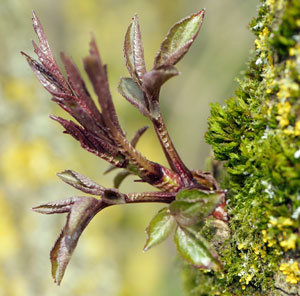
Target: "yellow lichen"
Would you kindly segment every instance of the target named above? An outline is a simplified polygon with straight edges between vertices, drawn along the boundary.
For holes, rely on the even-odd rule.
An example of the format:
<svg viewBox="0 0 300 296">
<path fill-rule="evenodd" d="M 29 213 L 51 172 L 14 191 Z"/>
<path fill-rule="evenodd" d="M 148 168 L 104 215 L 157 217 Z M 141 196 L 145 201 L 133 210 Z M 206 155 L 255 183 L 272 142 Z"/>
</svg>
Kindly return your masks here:
<svg viewBox="0 0 300 296">
<path fill-rule="evenodd" d="M 260 50 L 261 48 L 261 41 L 257 39 L 253 42 L 255 43 L 257 49 Z"/>
<path fill-rule="evenodd" d="M 245 248 L 245 245 L 242 243 L 241 242 L 238 246 L 238 250 L 242 250 L 241 249 Z"/>
<path fill-rule="evenodd" d="M 300 44 L 297 44 L 296 46 L 289 49 L 289 55 L 292 56 L 299 56 L 300 54 Z"/>
<path fill-rule="evenodd" d="M 291 218 L 287 217 L 282 217 L 274 218 L 276 217 L 271 217 L 269 223 L 271 226 L 275 226 L 282 231 L 283 227 L 289 227 L 294 225 L 294 221 Z"/>
<path fill-rule="evenodd" d="M 258 255 L 260 254 L 260 251 L 258 247 L 256 246 L 252 248 L 255 254 Z"/>
<path fill-rule="evenodd" d="M 251 280 L 252 280 L 253 276 L 249 274 L 248 274 L 245 279 L 246 285 L 248 285 Z"/>
<path fill-rule="evenodd" d="M 264 243 L 268 243 L 267 246 L 270 247 L 271 247 L 276 244 L 277 241 L 271 236 L 268 234 L 266 230 L 262 230 L 263 240 Z"/>
<path fill-rule="evenodd" d="M 263 262 L 266 255 L 266 247 L 264 245 L 260 245 L 259 244 L 252 246 L 252 249 L 253 251 L 256 256 L 255 255 L 256 260 L 261 259 L 263 259 Z M 263 235 L 263 239 L 264 243 L 268 241 L 264 241 L 264 233 Z M 254 265 L 253 265 L 250 267 L 254 269 Z M 263 231 L 265 231 L 264 229 Z"/>
<path fill-rule="evenodd" d="M 295 234 L 291 228 L 295 227 L 295 221 L 288 217 L 273 217 L 271 216 L 269 221 L 268 226 L 270 230 L 262 230 L 262 240 L 265 245 L 266 243 L 269 248 L 277 244 L 281 246 L 285 252 L 292 249 L 295 249 L 297 243 L 298 235 Z M 257 252 L 254 248 L 255 254 Z"/>
<path fill-rule="evenodd" d="M 293 127 L 290 126 L 285 129 L 283 130 L 285 131 L 283 131 L 285 135 L 290 136 L 290 135 L 294 135 L 294 131 Z"/>
<path fill-rule="evenodd" d="M 267 232 L 266 230 L 262 230 L 263 242 L 266 243 L 268 241 Z"/>
<path fill-rule="evenodd" d="M 300 136 L 300 120 L 296 122 L 295 127 L 295 131 L 294 132 L 295 136 Z"/>
<path fill-rule="evenodd" d="M 288 125 L 289 123 L 289 118 L 288 120 L 289 113 L 291 109 L 291 106 L 289 102 L 285 102 L 283 103 L 279 102 L 277 105 L 278 112 L 278 116 L 276 116 L 277 120 L 279 120 L 279 125 L 282 127 L 284 127 Z M 280 92 L 280 96 L 283 96 L 288 95 L 288 92 L 285 92 L 285 94 L 283 94 L 283 90 L 285 87 L 285 91 L 287 91 L 287 90 L 284 85 L 284 87 L 283 87 L 281 83 L 281 86 L 280 91 L 277 93 L 278 97 Z"/>
<path fill-rule="evenodd" d="M 266 4 L 271 7 L 273 7 L 275 4 L 275 0 L 266 0 Z"/>
<path fill-rule="evenodd" d="M 285 275 L 286 275 L 286 282 L 292 284 L 297 284 L 300 280 L 300 273 L 299 269 L 298 262 L 295 262 L 291 261 L 288 263 L 282 263 L 279 268 L 281 272 Z"/>
<path fill-rule="evenodd" d="M 287 227 L 292 226 L 294 225 L 294 221 L 291 218 L 287 217 L 279 217 L 278 219 L 278 223 L 277 225 L 280 230 L 283 227 Z"/>
<path fill-rule="evenodd" d="M 284 100 L 290 97 L 293 97 L 298 95 L 299 93 L 299 85 L 295 82 L 287 78 L 286 78 L 279 80 L 279 91 L 277 92 L 277 96 L 280 100 Z"/>
<path fill-rule="evenodd" d="M 295 249 L 296 247 L 296 241 L 298 236 L 295 234 L 291 234 L 289 237 L 284 240 L 280 242 L 280 246 L 285 250 L 283 251 L 287 251 L 291 249 Z"/>
</svg>

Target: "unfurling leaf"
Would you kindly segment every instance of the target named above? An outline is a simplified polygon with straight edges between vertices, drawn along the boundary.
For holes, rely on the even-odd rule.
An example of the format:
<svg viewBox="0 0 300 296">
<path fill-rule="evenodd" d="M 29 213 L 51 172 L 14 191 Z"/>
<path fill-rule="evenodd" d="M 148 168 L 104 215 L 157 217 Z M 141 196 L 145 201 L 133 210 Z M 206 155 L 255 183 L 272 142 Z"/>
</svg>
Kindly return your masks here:
<svg viewBox="0 0 300 296">
<path fill-rule="evenodd" d="M 176 224 L 176 222 L 174 218 L 170 213 L 168 209 L 169 208 L 164 208 L 158 212 L 151 221 L 149 225 L 146 230 L 147 232 L 147 236 L 148 236 L 144 249 L 144 251 L 146 251 L 152 247 L 160 243 L 166 239 L 171 233 Z"/>
<path fill-rule="evenodd" d="M 58 177 L 65 182 L 70 185 L 82 191 L 83 192 L 95 195 L 102 195 L 105 190 L 105 188 L 93 181 L 87 177 L 80 174 L 74 171 L 70 170 L 67 170 L 57 174 Z"/>
<path fill-rule="evenodd" d="M 102 200 L 106 203 L 112 205 L 120 204 L 124 204 L 125 202 L 125 194 L 120 193 L 118 190 L 114 189 L 106 189 L 103 195 L 102 196 Z"/>
<path fill-rule="evenodd" d="M 50 253 L 50 257 L 52 266 L 52 275 L 54 279 L 55 283 L 59 285 L 62 279 L 73 252 L 76 247 L 79 238 L 81 234 L 93 217 L 102 209 L 108 206 L 101 201 L 91 197 L 77 197 L 74 203 L 72 203 L 68 214 L 66 223 L 60 235 Z"/>
<path fill-rule="evenodd" d="M 212 194 L 213 195 L 217 193 L 214 191 L 212 192 L 199 189 L 195 189 L 184 189 L 180 191 L 179 192 L 176 196 L 176 200 L 181 201 L 194 202 L 201 201 L 205 201 L 211 198 Z"/>
<path fill-rule="evenodd" d="M 150 126 L 145 126 L 141 128 L 137 130 L 137 131 L 131 141 L 131 145 L 135 148 L 138 142 L 141 137 L 149 127 Z"/>
<path fill-rule="evenodd" d="M 32 19 L 33 23 L 33 26 L 38 38 L 40 47 L 33 41 L 33 45 L 35 52 L 38 56 L 39 59 L 48 72 L 50 72 L 55 79 L 69 95 L 70 94 L 72 93 L 69 91 L 68 85 L 66 81 L 58 67 L 55 59 L 53 55 L 48 42 L 43 28 L 37 16 L 33 10 L 33 15 Z"/>
<path fill-rule="evenodd" d="M 214 250 L 212 250 L 208 243 L 201 235 L 193 233 L 186 228 L 183 228 L 178 226 L 175 233 L 174 240 L 178 251 L 182 256 L 183 258 L 196 267 L 217 270 L 221 270 L 221 265 L 217 258 L 217 255 Z"/>
<path fill-rule="evenodd" d="M 125 36 L 124 47 L 124 55 L 127 68 L 132 78 L 139 84 L 143 76 L 146 72 L 144 57 L 144 51 L 142 43 L 141 36 L 140 27 L 137 14 L 135 15 L 132 20 L 128 28 Z"/>
<path fill-rule="evenodd" d="M 81 199 L 80 197 L 73 197 L 68 199 L 52 202 L 51 202 L 35 207 L 32 208 L 33 211 L 43 214 L 50 214 L 65 213 L 70 211 L 71 207 L 73 204 Z"/>
<path fill-rule="evenodd" d="M 201 27 L 204 17 L 205 11 L 204 9 L 190 16 L 185 18 L 176 24 L 170 29 L 161 45 L 161 46 L 155 58 L 154 64 L 154 68 L 158 68 L 164 65 L 175 65 L 187 52 L 197 36 Z"/>
<path fill-rule="evenodd" d="M 115 135 L 119 133 L 123 135 L 123 132 L 120 126 L 111 95 L 108 82 L 107 71 L 106 65 L 103 65 L 98 49 L 96 42 L 93 37 L 90 43 L 90 55 L 83 60 L 85 70 L 87 73 L 92 84 L 95 93 L 96 93 L 100 105 L 102 110 L 103 119 L 105 124 L 111 131 L 111 133 Z"/>
<path fill-rule="evenodd" d="M 56 96 L 60 97 L 64 95 L 64 91 L 63 87 L 53 74 L 53 73 L 49 72 L 44 66 L 33 59 L 25 53 L 21 51 L 21 53 L 26 59 L 29 65 L 34 73 L 45 89 L 53 95 Z"/>
<path fill-rule="evenodd" d="M 114 181 L 114 186 L 117 190 L 119 188 L 121 184 L 124 180 L 127 177 L 131 175 L 131 173 L 125 170 L 124 170 L 120 172 L 114 177 L 113 183 Z"/>
<path fill-rule="evenodd" d="M 139 87 L 136 82 L 135 82 L 130 78 L 124 78 L 122 77 L 119 84 L 118 89 L 121 95 L 125 98 L 133 105 L 137 108 L 138 108 L 141 113 L 145 116 L 149 117 L 149 113 L 146 99 L 143 92 Z"/>
</svg>

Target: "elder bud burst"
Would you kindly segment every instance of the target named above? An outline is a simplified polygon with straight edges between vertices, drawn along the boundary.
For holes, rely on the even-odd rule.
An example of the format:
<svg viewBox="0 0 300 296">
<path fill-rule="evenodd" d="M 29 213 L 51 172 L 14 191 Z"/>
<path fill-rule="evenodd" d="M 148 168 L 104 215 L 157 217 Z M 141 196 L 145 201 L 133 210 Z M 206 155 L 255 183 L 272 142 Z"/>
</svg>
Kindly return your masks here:
<svg viewBox="0 0 300 296">
<path fill-rule="evenodd" d="M 147 72 L 144 59 L 144 51 L 138 17 L 134 16 L 125 34 L 124 49 L 125 61 L 130 77 L 121 78 L 118 89 L 122 96 L 151 121 L 170 167 L 168 168 L 149 160 L 136 150 L 135 146 L 147 127 L 139 129 L 132 140 L 128 141 L 120 125 L 110 93 L 107 75 L 107 67 L 103 64 L 94 37 L 91 41 L 89 54 L 83 61 L 84 67 L 100 104 L 101 112 L 97 107 L 73 61 L 62 52 L 61 56 L 67 75 L 66 79 L 59 69 L 50 48 L 43 29 L 37 16 L 33 12 L 33 26 L 39 41 L 39 46 L 33 41 L 34 50 L 38 57 L 39 63 L 23 52 L 32 70 L 46 90 L 53 96 L 53 100 L 77 121 L 68 120 L 58 117 L 50 116 L 63 126 L 65 132 L 77 140 L 83 148 L 110 163 L 107 173 L 116 169 L 122 170 L 114 179 L 115 188 L 105 188 L 88 178 L 72 170 L 66 170 L 58 175 L 63 181 L 81 191 L 98 197 L 73 197 L 63 201 L 53 202 L 33 208 L 34 211 L 45 214 L 68 213 L 66 223 L 51 252 L 52 276 L 59 285 L 81 234 L 92 218 L 100 211 L 109 206 L 127 203 L 152 202 L 160 202 L 168 205 L 156 214 L 147 228 L 147 239 L 144 251 L 163 241 L 175 230 L 174 240 L 178 250 L 182 257 L 196 267 L 217 270 L 221 269 L 222 265 L 217 254 L 202 235 L 194 230 L 193 226 L 211 216 L 227 222 L 225 207 L 225 191 L 221 190 L 217 182 L 210 173 L 189 170 L 179 156 L 172 142 L 160 112 L 159 97 L 160 89 L 165 82 L 178 74 L 175 65 L 183 58 L 198 35 L 205 13 L 204 9 L 176 23 L 168 32 L 154 60 L 153 68 Z M 117 189 L 128 175 L 135 175 L 140 181 L 148 183 L 161 191 L 123 194 Z"/>
</svg>

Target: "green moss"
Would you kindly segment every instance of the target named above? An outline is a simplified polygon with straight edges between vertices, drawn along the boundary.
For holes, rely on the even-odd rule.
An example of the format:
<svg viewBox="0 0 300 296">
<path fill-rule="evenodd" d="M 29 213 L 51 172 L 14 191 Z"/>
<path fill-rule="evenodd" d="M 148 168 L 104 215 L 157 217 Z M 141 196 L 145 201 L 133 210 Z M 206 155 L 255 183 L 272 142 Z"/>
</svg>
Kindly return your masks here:
<svg viewBox="0 0 300 296">
<path fill-rule="evenodd" d="M 188 295 L 267 295 L 276 295 L 275 286 L 275 274 L 282 271 L 290 258 L 296 258 L 300 248 L 299 220 L 300 212 L 300 48 L 300 0 L 267 0 L 261 2 L 257 18 L 251 21 L 250 28 L 257 37 L 255 41 L 255 52 L 250 61 L 235 97 L 227 100 L 224 108 L 217 104 L 211 106 L 211 116 L 209 120 L 209 130 L 206 135 L 206 141 L 212 145 L 216 159 L 223 161 L 230 179 L 222 186 L 229 190 L 227 204 L 230 220 L 231 236 L 219 253 L 224 264 L 224 273 L 208 273 L 186 266 L 183 271 Z M 284 275 L 286 282 L 292 286 L 299 285 L 300 279 L 297 275 L 297 264 L 293 262 L 296 276 L 290 278 Z"/>
</svg>

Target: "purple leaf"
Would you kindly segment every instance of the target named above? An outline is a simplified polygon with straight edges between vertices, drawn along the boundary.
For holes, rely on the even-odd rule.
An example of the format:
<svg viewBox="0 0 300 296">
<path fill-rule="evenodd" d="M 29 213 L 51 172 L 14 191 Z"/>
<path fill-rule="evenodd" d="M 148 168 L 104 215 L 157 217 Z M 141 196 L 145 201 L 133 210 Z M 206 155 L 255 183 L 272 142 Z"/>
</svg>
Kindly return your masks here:
<svg viewBox="0 0 300 296">
<path fill-rule="evenodd" d="M 113 103 L 108 83 L 106 67 L 102 63 L 98 49 L 94 38 L 91 39 L 90 46 L 90 55 L 84 59 L 84 67 L 86 71 L 93 86 L 95 92 L 98 98 L 102 111 L 103 118 L 106 126 L 110 129 L 111 132 L 114 137 L 119 137 L 124 135 L 119 123 L 115 109 Z"/>
<path fill-rule="evenodd" d="M 124 47 L 124 54 L 127 68 L 131 76 L 136 82 L 140 84 L 140 82 L 146 72 L 144 57 L 144 51 L 142 43 L 141 36 L 140 27 L 137 14 L 135 15 L 132 20 L 128 28 L 125 36 Z"/>
<path fill-rule="evenodd" d="M 33 12 L 33 19 L 32 17 L 33 25 L 34 29 L 38 37 L 40 45 L 40 49 L 33 41 L 33 44 L 35 51 L 39 58 L 39 59 L 44 66 L 55 78 L 63 88 L 65 91 L 69 90 L 68 86 L 61 72 L 58 67 L 55 59 L 53 55 L 48 42 L 42 26 L 39 20 L 34 11 Z"/>
<path fill-rule="evenodd" d="M 185 18 L 177 23 L 170 29 L 161 45 L 161 46 L 155 58 L 154 64 L 154 68 L 156 69 L 162 66 L 171 65 L 175 65 L 187 52 L 197 36 L 201 27 L 205 13 L 204 9 L 200 11 Z"/>
<path fill-rule="evenodd" d="M 112 146 L 107 142 L 97 137 L 92 133 L 84 129 L 72 121 L 69 121 L 59 117 L 49 116 L 53 119 L 59 122 L 65 129 L 65 133 L 68 133 L 78 141 L 79 141 L 82 147 L 86 150 L 90 152 L 107 161 L 113 165 L 117 167 L 124 167 L 124 162 L 126 161 L 123 156 L 116 147 Z"/>
<path fill-rule="evenodd" d="M 59 97 L 64 96 L 64 89 L 63 87 L 53 74 L 50 72 L 42 65 L 23 52 L 21 52 L 22 55 L 26 57 L 28 63 L 34 73 L 45 89 L 53 95 Z"/>
<path fill-rule="evenodd" d="M 97 108 L 89 93 L 83 80 L 77 68 L 71 59 L 68 57 L 63 53 L 62 52 L 61 57 L 61 58 L 65 66 L 65 67 L 67 74 L 68 80 L 78 99 L 80 106 L 91 116 L 95 117 L 96 121 L 101 125 L 99 126 L 103 126 L 103 119 L 101 114 Z"/>
<path fill-rule="evenodd" d="M 79 238 L 81 234 L 91 220 L 99 211 L 108 206 L 101 201 L 91 197 L 78 197 L 69 210 L 66 223 L 60 235 L 50 253 L 50 257 L 52 266 L 52 275 L 56 284 L 59 286 L 63 277 L 67 266 L 76 247 Z"/>
</svg>

